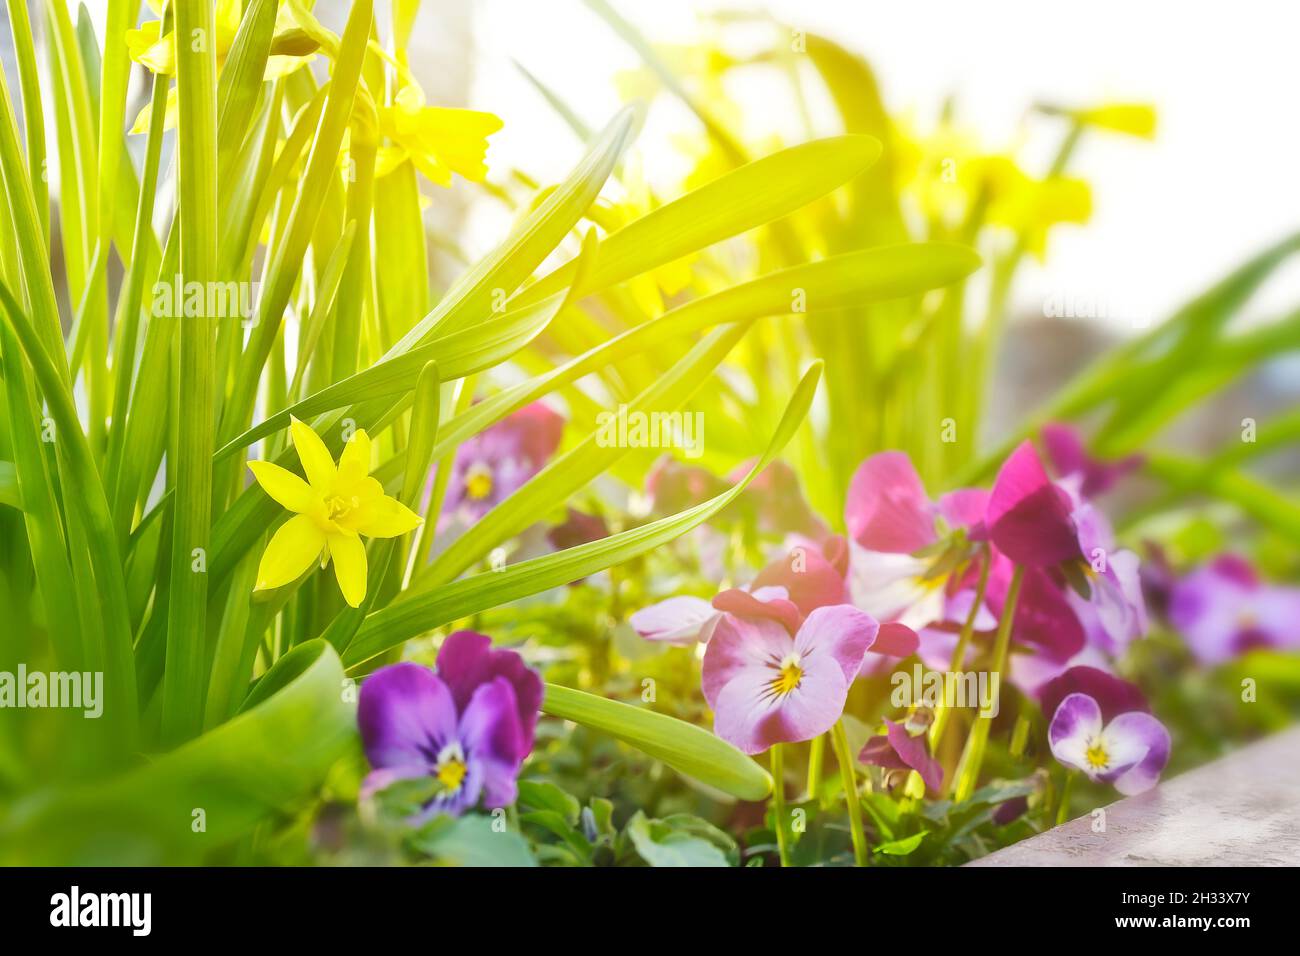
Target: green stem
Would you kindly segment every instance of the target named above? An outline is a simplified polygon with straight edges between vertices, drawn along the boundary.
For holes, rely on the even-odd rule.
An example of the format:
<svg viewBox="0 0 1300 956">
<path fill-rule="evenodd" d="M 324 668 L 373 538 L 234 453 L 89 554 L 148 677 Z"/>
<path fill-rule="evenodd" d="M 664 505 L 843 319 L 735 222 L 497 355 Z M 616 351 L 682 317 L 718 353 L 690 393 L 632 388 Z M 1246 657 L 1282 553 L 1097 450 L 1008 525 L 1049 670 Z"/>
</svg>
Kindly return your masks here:
<svg viewBox="0 0 1300 956">
<path fill-rule="evenodd" d="M 785 797 L 783 745 L 778 743 L 770 747 L 771 773 L 773 780 L 772 803 L 774 827 L 777 839 L 779 860 L 782 867 L 789 867 L 789 841 L 787 825 L 788 824 Z"/>
<path fill-rule="evenodd" d="M 832 730 L 832 742 L 841 774 L 848 811 L 855 860 L 855 864 L 860 867 L 869 865 L 869 859 L 854 766 L 854 761 L 842 720 L 837 722 Z"/>
<path fill-rule="evenodd" d="M 1069 814 L 1071 793 L 1077 773 L 1073 771 L 1068 771 L 1062 788 L 1057 810 L 1055 822 L 1058 826 L 1066 822 Z"/>
<path fill-rule="evenodd" d="M 974 626 L 979 610 L 983 604 L 991 567 L 991 556 L 985 547 L 982 557 L 982 566 L 974 600 L 964 622 L 952 658 L 949 671 L 955 673 L 964 669 L 966 653 L 973 635 Z M 934 719 L 929 732 L 929 740 L 932 753 L 937 753 L 952 711 L 946 705 L 946 694 L 940 701 L 935 710 Z"/>
<path fill-rule="evenodd" d="M 825 735 L 821 735 L 811 740 L 808 763 L 807 792 L 807 799 L 811 801 L 817 800 L 819 796 L 821 779 L 823 772 L 825 744 Z"/>
<path fill-rule="evenodd" d="M 993 718 L 990 714 L 981 712 L 972 727 L 955 775 L 956 785 L 954 800 L 960 802 L 968 798 L 973 792 L 978 779 Z M 996 693 L 1000 698 L 1000 681 L 1007 659 L 1013 622 L 1023 576 L 1023 567 L 1017 565 L 1013 573 L 995 642 L 992 670 L 995 681 Z"/>
</svg>

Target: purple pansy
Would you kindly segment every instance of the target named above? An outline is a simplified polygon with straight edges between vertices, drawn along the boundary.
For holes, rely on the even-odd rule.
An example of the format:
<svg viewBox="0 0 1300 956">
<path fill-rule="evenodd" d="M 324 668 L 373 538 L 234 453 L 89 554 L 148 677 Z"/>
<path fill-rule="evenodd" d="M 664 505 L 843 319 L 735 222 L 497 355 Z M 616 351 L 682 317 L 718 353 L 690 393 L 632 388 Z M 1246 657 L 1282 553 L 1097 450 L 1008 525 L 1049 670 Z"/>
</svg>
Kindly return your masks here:
<svg viewBox="0 0 1300 956">
<path fill-rule="evenodd" d="M 943 772 L 941 765 L 930 754 L 925 731 L 917 735 L 910 734 L 906 726 L 886 719 L 886 734 L 872 737 L 862 749 L 857 759 L 864 764 L 879 766 L 888 770 L 917 771 L 929 791 L 936 793 L 942 789 Z"/>
<path fill-rule="evenodd" d="M 1140 467 L 1144 460 L 1142 455 L 1131 455 L 1116 461 L 1105 461 L 1092 457 L 1087 451 L 1076 429 L 1063 423 L 1052 423 L 1042 427 L 1041 434 L 1043 445 L 1057 475 L 1062 478 L 1073 476 L 1078 476 L 1081 494 L 1088 499 L 1104 493 L 1122 478 Z"/>
<path fill-rule="evenodd" d="M 1108 721 L 1123 713 L 1138 711 L 1149 712 L 1149 706 L 1141 690 L 1135 685 L 1095 667 L 1087 666 L 1073 666 L 1041 685 L 1036 692 L 1044 714 L 1055 714 L 1061 702 L 1072 693 L 1084 693 L 1097 702 L 1104 720 Z"/>
<path fill-rule="evenodd" d="M 447 490 L 443 513 L 443 522 L 457 519 L 469 523 L 477 520 L 512 494 L 539 472 L 559 447 L 565 420 L 538 401 L 522 408 L 461 444 L 458 448 Z"/>
<path fill-rule="evenodd" d="M 1091 780 L 1112 784 L 1121 794 L 1130 795 L 1140 793 L 1154 786 L 1168 761 L 1170 753 L 1170 737 L 1164 725 L 1150 714 L 1139 711 L 1123 712 L 1104 724 L 1102 710 L 1097 700 L 1085 693 L 1071 693 L 1065 697 L 1055 711 L 1048 733 L 1052 753 L 1061 764 L 1084 772 Z"/>
<path fill-rule="evenodd" d="M 1256 647 L 1291 649 L 1300 648 L 1300 590 L 1265 584 L 1246 560 L 1236 555 L 1223 555 L 1176 582 L 1169 595 L 1168 614 L 1170 624 L 1182 634 L 1193 654 L 1205 664 L 1218 664 Z"/>
<path fill-rule="evenodd" d="M 363 682 L 358 705 L 358 723 L 366 756 L 373 768 L 363 784 L 362 793 L 366 797 L 400 780 L 432 778 L 440 788 L 411 822 L 418 823 L 440 814 L 458 815 L 481 802 L 494 809 L 514 802 L 519 767 L 531 749 L 542 696 L 541 679 L 512 651 L 492 649 L 487 636 L 465 631 L 448 636 L 439 654 L 436 671 L 410 661 L 379 668 Z"/>
<path fill-rule="evenodd" d="M 814 609 L 792 635 L 786 626 L 770 618 L 754 618 L 725 613 L 717 622 L 703 660 L 702 690 L 715 715 L 714 732 L 748 754 L 759 753 L 778 743 L 809 740 L 829 730 L 842 715 L 850 686 L 880 629 L 875 619 L 847 604 Z"/>
</svg>

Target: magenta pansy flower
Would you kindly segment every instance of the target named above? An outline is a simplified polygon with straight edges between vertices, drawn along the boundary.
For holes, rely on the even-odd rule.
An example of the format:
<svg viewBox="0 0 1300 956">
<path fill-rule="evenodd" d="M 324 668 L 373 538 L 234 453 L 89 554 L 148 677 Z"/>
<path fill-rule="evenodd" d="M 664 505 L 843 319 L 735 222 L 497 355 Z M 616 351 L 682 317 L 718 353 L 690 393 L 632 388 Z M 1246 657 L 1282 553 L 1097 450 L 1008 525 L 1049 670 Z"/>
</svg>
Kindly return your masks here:
<svg viewBox="0 0 1300 956">
<path fill-rule="evenodd" d="M 443 512 L 443 519 L 457 518 L 468 523 L 477 520 L 516 491 L 540 471 L 559 447 L 565 420 L 538 401 L 522 408 L 461 444 L 457 451 L 447 489 Z"/>
<path fill-rule="evenodd" d="M 1041 434 L 1043 445 L 1057 475 L 1062 478 L 1077 476 L 1081 494 L 1088 499 L 1104 493 L 1122 478 L 1140 467 L 1145 459 L 1142 455 L 1131 455 L 1116 461 L 1104 461 L 1090 456 L 1076 429 L 1063 423 L 1052 423 L 1042 427 Z"/>
<path fill-rule="evenodd" d="M 908 732 L 906 725 L 885 719 L 886 735 L 872 737 L 859 753 L 858 759 L 862 764 L 879 766 L 889 770 L 916 770 L 930 792 L 938 793 L 942 787 L 943 773 L 941 765 L 930 755 L 925 732 L 914 736 Z"/>
<path fill-rule="evenodd" d="M 848 490 L 844 517 L 850 537 L 849 587 L 854 604 L 881 620 L 897 620 L 915 630 L 943 618 L 946 578 L 926 578 L 933 561 L 914 554 L 940 540 L 935 521 L 941 517 L 952 527 L 964 527 L 975 533 L 983 517 L 986 493 L 978 489 L 964 489 L 947 494 L 936 503 L 931 501 L 907 454 L 889 450 L 867 458 L 856 470 Z"/>
<path fill-rule="evenodd" d="M 1170 624 L 1182 634 L 1193 654 L 1205 664 L 1217 664 L 1257 647 L 1300 649 L 1300 590 L 1265 584 L 1246 560 L 1236 555 L 1223 555 L 1176 582 L 1169 595 L 1168 616 Z"/>
<path fill-rule="evenodd" d="M 1018 564 L 1036 567 L 1047 567 L 1082 557 L 1078 529 L 1073 518 L 1074 502 L 1070 493 L 1050 479 L 1031 442 L 1025 441 L 1014 450 L 1000 469 L 991 491 L 985 518 L 989 536 L 999 551 Z"/>
<path fill-rule="evenodd" d="M 436 671 L 410 661 L 379 668 L 363 682 L 358 703 L 358 723 L 365 753 L 373 769 L 362 785 L 363 796 L 372 794 L 400 780 L 430 778 L 438 783 L 438 790 L 411 822 L 416 824 L 439 814 L 457 815 L 481 803 L 494 809 L 515 802 L 518 770 L 531 749 L 543 693 L 541 680 L 514 651 L 492 649 L 489 637 L 464 630 L 448 636 L 439 653 Z"/>
<path fill-rule="evenodd" d="M 840 605 L 815 609 L 792 634 L 785 625 L 769 618 L 750 618 L 724 613 L 715 627 L 703 660 L 703 692 L 715 715 L 714 732 L 749 755 L 762 752 L 775 744 L 808 740 L 827 732 L 841 717 L 850 687 L 880 629 L 875 619 L 851 606 Z"/>
<path fill-rule="evenodd" d="M 1128 795 L 1140 793 L 1154 786 L 1168 761 L 1171 747 L 1169 734 L 1163 724 L 1150 714 L 1138 711 L 1122 713 L 1105 723 L 1100 705 L 1093 697 L 1083 693 L 1072 693 L 1065 697 L 1055 711 L 1048 733 L 1052 753 L 1061 764 L 1084 772 L 1091 780 L 1112 784 L 1121 793 Z"/>
</svg>

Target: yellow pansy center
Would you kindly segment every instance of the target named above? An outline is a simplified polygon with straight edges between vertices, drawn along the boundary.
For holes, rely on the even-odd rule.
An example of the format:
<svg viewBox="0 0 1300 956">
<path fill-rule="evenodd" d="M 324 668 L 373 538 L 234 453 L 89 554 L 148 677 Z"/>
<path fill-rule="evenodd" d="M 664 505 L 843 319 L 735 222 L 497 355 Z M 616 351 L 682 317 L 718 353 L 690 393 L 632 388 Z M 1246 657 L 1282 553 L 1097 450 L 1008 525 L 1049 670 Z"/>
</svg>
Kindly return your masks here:
<svg viewBox="0 0 1300 956">
<path fill-rule="evenodd" d="M 783 659 L 778 666 L 778 675 L 772 680 L 770 685 L 773 692 L 779 695 L 785 695 L 796 689 L 800 684 L 803 674 L 800 655 L 792 652 Z"/>
<path fill-rule="evenodd" d="M 491 470 L 485 464 L 475 464 L 467 471 L 465 479 L 465 493 L 471 500 L 480 501 L 486 499 L 493 491 L 493 478 Z"/>
<path fill-rule="evenodd" d="M 1109 761 L 1108 754 L 1103 741 L 1101 738 L 1096 738 L 1090 742 L 1088 747 L 1085 752 L 1085 759 L 1091 769 L 1101 769 L 1107 766 Z"/>
<path fill-rule="evenodd" d="M 435 777 L 445 790 L 450 793 L 454 793 L 459 790 L 467 773 L 467 768 L 462 750 L 458 744 L 450 744 L 441 751 L 435 768 Z"/>
</svg>

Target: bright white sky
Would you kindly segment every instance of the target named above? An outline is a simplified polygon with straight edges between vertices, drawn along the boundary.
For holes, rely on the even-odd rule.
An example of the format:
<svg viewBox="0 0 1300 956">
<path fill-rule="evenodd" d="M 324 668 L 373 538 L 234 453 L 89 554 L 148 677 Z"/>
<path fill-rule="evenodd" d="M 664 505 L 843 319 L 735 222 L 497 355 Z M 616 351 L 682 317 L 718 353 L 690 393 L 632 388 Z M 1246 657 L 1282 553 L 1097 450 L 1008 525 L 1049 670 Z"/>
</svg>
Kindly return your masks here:
<svg viewBox="0 0 1300 956">
<path fill-rule="evenodd" d="M 1093 138 L 1077 156 L 1073 168 L 1094 184 L 1094 216 L 1086 229 L 1063 228 L 1054 233 L 1045 269 L 1029 268 L 1017 287 L 1019 308 L 1039 311 L 1047 297 L 1095 300 L 1119 326 L 1158 319 L 1264 244 L 1300 227 L 1300 55 L 1300 4 L 1255 0 L 1216 4 L 1153 0 L 1095 0 L 1073 4 L 1024 0 L 733 0 L 611 0 L 654 41 L 688 42 L 701 36 L 700 13 L 719 8 L 765 9 L 794 27 L 822 33 L 866 55 L 875 67 L 890 107 L 930 122 L 946 95 L 955 94 L 963 116 L 991 148 L 1023 136 L 1024 109 L 1036 99 L 1081 105 L 1107 99 L 1149 99 L 1160 109 L 1160 129 L 1154 145 L 1119 137 Z M 471 55 L 478 69 L 471 105 L 500 113 L 507 126 L 493 140 L 489 164 L 519 167 L 544 180 L 562 176 L 580 152 L 567 130 L 513 68 L 511 59 L 522 62 L 597 127 L 621 105 L 610 79 L 616 71 L 639 65 L 635 55 L 579 0 L 472 0 L 477 48 Z M 782 87 L 766 87 L 749 71 L 728 90 L 750 106 L 751 136 L 772 128 L 794 133 L 794 111 L 781 101 Z M 681 159 L 663 144 L 686 119 L 661 97 L 642 136 L 650 177 Z M 1300 299 L 1300 274 L 1294 269 L 1265 290 L 1253 313 L 1270 316 Z M 1026 149 L 1041 165 L 1055 142 L 1056 130 L 1041 120 L 1029 128 Z M 467 0 L 425 0 L 420 29 L 436 24 L 439 3 Z M 490 222 L 480 239 L 485 247 L 500 237 L 501 223 Z M 345 0 L 320 0 L 317 9 L 338 13 Z M 417 73 L 437 70 L 437 64 L 416 63 Z M 88 0 L 97 20 L 104 0 Z"/>
<path fill-rule="evenodd" d="M 1161 110 L 1155 144 L 1119 137 L 1092 138 L 1072 167 L 1094 184 L 1094 221 L 1084 229 L 1064 227 L 1053 235 L 1047 268 L 1029 270 L 1017 291 L 1021 308 L 1040 309 L 1045 296 L 1090 297 L 1107 305 L 1114 321 L 1159 318 L 1260 246 L 1300 226 L 1300 58 L 1294 50 L 1300 33 L 1300 5 L 1252 0 L 1221 5 L 1123 0 L 1091 0 L 1086 4 L 1045 3 L 1040 0 L 906 0 L 767 0 L 748 5 L 864 53 L 875 66 L 889 106 L 928 121 L 948 94 L 955 94 L 962 114 L 991 147 L 1016 138 L 1026 106 L 1036 98 L 1080 105 L 1106 99 L 1149 99 Z M 513 70 L 510 59 L 521 61 L 596 126 L 620 105 L 609 78 L 615 71 L 636 66 L 636 56 L 579 0 L 478 0 L 475 106 L 496 110 L 507 122 L 488 157 L 552 176 L 561 176 L 577 152 L 565 129 Z M 655 41 L 683 42 L 699 36 L 698 12 L 724 6 L 711 0 L 611 1 Z M 1266 291 L 1255 311 L 1270 315 L 1300 298 L 1300 277 L 1292 272 Z M 1026 145 L 1039 158 L 1055 144 L 1055 130 L 1040 120 Z M 763 104 L 771 93 L 751 80 L 733 93 Z M 767 119 L 778 128 L 789 126 L 792 111 L 778 106 Z M 655 104 L 669 126 L 678 119 L 662 99 Z M 642 141 L 657 131 L 653 115 Z"/>
</svg>

